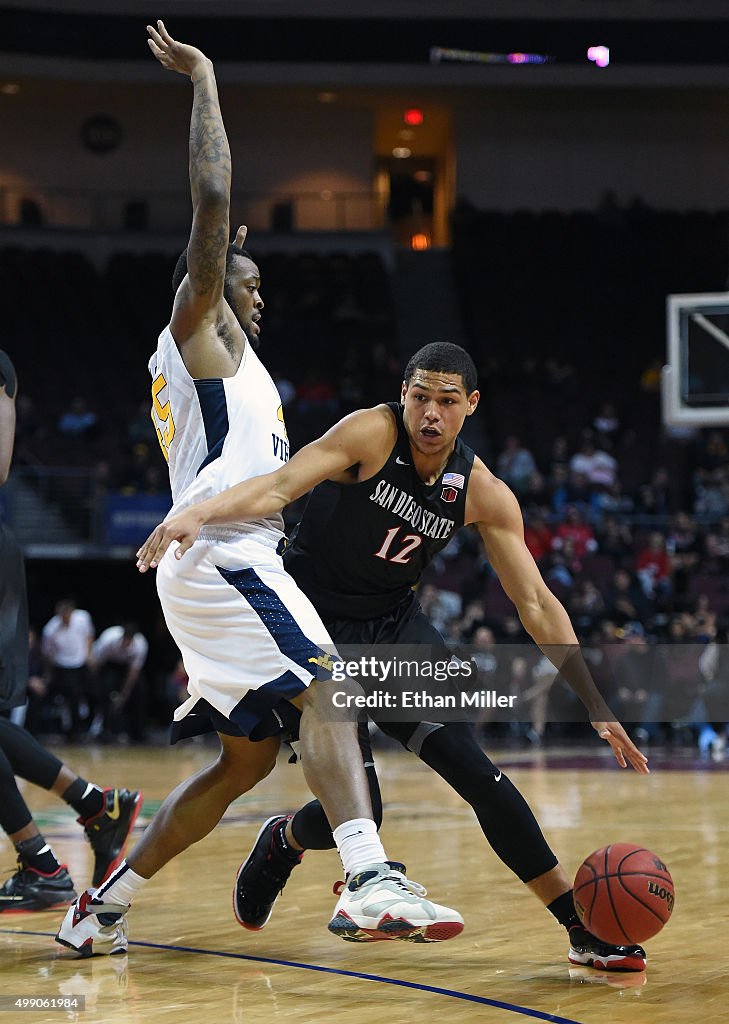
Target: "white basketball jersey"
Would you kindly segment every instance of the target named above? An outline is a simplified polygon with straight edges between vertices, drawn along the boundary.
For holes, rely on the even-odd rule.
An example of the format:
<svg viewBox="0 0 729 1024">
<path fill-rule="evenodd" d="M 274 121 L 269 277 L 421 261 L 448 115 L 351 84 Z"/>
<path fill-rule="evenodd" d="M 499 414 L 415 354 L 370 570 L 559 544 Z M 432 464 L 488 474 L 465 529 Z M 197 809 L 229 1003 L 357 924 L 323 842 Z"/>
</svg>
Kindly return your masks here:
<svg viewBox="0 0 729 1024">
<path fill-rule="evenodd" d="M 168 325 L 159 336 L 157 349 L 148 364 L 152 378 L 152 418 L 163 453 L 168 463 L 173 502 L 170 515 L 252 477 L 273 472 L 289 459 L 289 446 L 283 418 L 281 400 L 273 381 L 247 341 L 237 373 L 227 378 L 193 379 L 189 374 Z M 277 515 L 257 522 L 234 524 L 237 532 L 283 536 L 283 518 Z"/>
</svg>

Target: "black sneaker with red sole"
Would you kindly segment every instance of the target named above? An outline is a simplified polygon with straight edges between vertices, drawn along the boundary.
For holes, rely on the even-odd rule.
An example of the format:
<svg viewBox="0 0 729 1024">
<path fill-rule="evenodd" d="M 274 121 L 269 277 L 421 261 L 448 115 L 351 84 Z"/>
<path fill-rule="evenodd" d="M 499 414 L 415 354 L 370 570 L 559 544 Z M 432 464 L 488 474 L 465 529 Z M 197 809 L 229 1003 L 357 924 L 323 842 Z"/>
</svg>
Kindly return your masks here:
<svg viewBox="0 0 729 1024">
<path fill-rule="evenodd" d="M 65 865 L 60 865 L 54 873 L 46 874 L 28 866 L 19 860 L 17 872 L 0 887 L 0 913 L 15 913 L 47 910 L 72 904 L 76 898 L 73 882 Z"/>
<path fill-rule="evenodd" d="M 93 887 L 97 888 L 103 883 L 122 860 L 126 843 L 142 807 L 143 797 L 140 792 L 123 789 L 112 789 L 108 788 L 103 791 L 104 805 L 97 814 L 87 819 L 77 819 L 83 826 L 95 856 L 95 861 L 92 882 Z"/>
<path fill-rule="evenodd" d="M 570 947 L 568 958 L 571 964 L 591 967 L 606 971 L 620 971 L 625 972 L 645 970 L 647 962 L 645 950 L 639 945 L 613 945 L 602 941 L 578 924 L 569 929 Z"/>
<path fill-rule="evenodd" d="M 262 827 L 248 856 L 239 869 L 233 893 L 233 907 L 236 918 L 243 927 L 253 931 L 261 930 L 269 921 L 275 903 L 293 870 L 301 861 L 303 854 L 289 853 L 281 847 L 281 841 L 275 830 L 290 819 L 288 815 L 278 815 L 268 819 Z"/>
</svg>

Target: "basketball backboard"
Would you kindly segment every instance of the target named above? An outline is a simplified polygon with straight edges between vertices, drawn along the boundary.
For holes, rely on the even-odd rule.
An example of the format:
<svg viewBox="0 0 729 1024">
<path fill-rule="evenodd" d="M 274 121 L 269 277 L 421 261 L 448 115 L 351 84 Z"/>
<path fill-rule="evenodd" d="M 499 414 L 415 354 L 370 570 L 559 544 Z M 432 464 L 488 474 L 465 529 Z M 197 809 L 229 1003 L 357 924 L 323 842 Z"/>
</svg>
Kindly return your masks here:
<svg viewBox="0 0 729 1024">
<path fill-rule="evenodd" d="M 729 292 L 674 295 L 667 296 L 667 362 L 662 373 L 662 412 L 664 424 L 671 426 L 729 426 Z"/>
</svg>

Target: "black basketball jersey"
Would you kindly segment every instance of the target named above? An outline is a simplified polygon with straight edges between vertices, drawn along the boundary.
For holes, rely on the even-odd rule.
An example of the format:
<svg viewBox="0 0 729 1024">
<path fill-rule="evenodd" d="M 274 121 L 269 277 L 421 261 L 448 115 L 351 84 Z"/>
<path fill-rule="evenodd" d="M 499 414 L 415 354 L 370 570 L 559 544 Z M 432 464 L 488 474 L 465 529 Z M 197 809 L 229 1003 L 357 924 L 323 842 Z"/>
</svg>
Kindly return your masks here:
<svg viewBox="0 0 729 1024">
<path fill-rule="evenodd" d="M 467 488 L 475 453 L 459 439 L 440 477 L 430 486 L 422 481 L 414 468 L 401 405 L 388 403 L 396 418 L 399 435 L 383 468 L 367 481 L 344 485 L 328 481 L 318 485 L 312 492 L 299 525 L 284 555 L 285 566 L 325 620 L 342 619 L 366 620 L 388 614 L 406 598 L 428 564 L 464 523 Z"/>
</svg>

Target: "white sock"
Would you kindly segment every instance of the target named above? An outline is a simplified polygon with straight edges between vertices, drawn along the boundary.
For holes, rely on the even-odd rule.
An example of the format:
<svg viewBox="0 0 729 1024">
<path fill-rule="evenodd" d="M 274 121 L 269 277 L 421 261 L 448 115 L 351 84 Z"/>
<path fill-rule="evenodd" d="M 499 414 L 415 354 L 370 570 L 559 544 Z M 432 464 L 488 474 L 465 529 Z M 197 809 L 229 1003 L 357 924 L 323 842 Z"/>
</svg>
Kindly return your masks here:
<svg viewBox="0 0 729 1024">
<path fill-rule="evenodd" d="M 377 831 L 377 827 L 373 819 L 351 819 L 341 824 L 333 830 L 333 835 L 346 875 L 350 875 L 368 865 L 386 862 L 387 857 Z"/>
<path fill-rule="evenodd" d="M 106 881 L 95 891 L 95 898 L 102 899 L 106 902 L 124 905 L 131 904 L 132 900 L 150 880 L 137 874 L 130 868 L 125 859 Z"/>
</svg>

